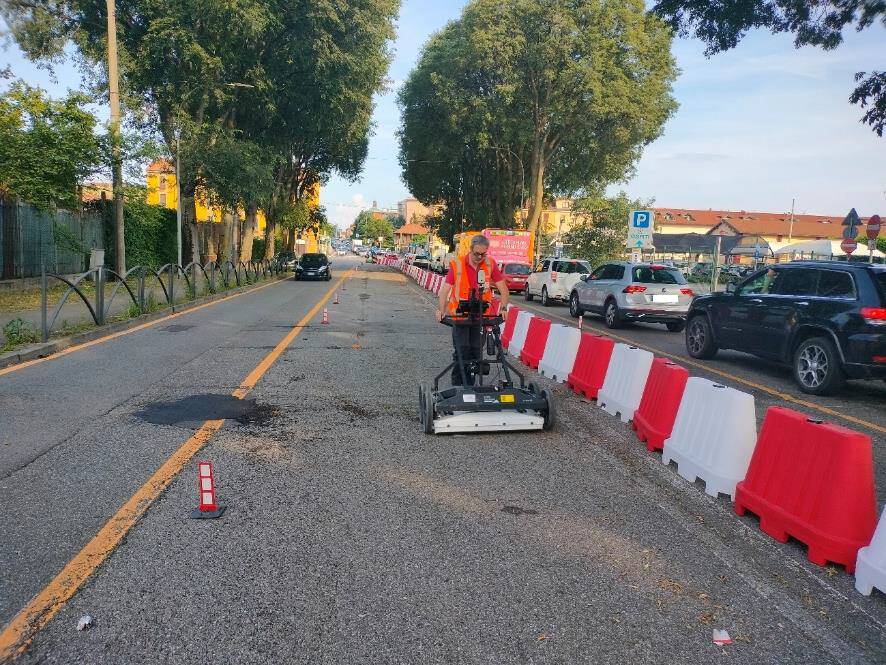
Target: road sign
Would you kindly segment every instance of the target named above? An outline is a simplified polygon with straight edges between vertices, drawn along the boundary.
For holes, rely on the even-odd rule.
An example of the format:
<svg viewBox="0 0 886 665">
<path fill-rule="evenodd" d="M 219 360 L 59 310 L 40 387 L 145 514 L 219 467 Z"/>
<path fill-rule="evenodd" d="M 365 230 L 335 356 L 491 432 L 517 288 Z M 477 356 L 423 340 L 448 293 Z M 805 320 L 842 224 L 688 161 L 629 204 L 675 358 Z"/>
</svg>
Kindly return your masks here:
<svg viewBox="0 0 886 665">
<path fill-rule="evenodd" d="M 642 254 L 641 250 L 634 248 L 631 253 L 631 264 L 637 264 L 642 262 Z"/>
<path fill-rule="evenodd" d="M 654 225 L 654 213 L 650 210 L 634 210 L 629 213 L 628 228 L 627 247 L 631 249 L 653 249 L 653 240 L 652 236 Z"/>
<path fill-rule="evenodd" d="M 843 237 L 847 239 L 854 238 L 857 236 L 857 227 L 860 225 L 861 221 L 855 209 L 853 207 L 842 222 L 842 226 L 845 227 L 843 233 Z"/>
<path fill-rule="evenodd" d="M 857 248 L 858 244 L 855 238 L 845 238 L 841 243 L 841 248 L 847 255 L 851 255 Z"/>
<path fill-rule="evenodd" d="M 876 240 L 880 233 L 881 229 L 881 220 L 880 216 L 875 214 L 869 220 L 866 229 L 867 238 L 871 240 Z"/>
</svg>

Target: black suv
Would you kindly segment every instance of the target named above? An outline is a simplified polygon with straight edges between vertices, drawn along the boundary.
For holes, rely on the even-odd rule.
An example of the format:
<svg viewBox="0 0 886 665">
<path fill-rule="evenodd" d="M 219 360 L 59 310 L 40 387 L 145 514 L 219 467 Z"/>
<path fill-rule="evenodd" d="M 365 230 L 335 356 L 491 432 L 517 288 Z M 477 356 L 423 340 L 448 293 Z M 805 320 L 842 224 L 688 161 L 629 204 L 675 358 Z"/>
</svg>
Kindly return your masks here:
<svg viewBox="0 0 886 665">
<path fill-rule="evenodd" d="M 729 284 L 726 292 L 699 296 L 694 299 L 688 314 L 686 333 L 686 347 L 692 358 L 712 358 L 719 348 L 743 351 L 791 365 L 800 390 L 813 394 L 829 394 L 841 387 L 846 378 L 866 379 L 886 377 L 886 266 L 838 261 L 797 261 L 767 268 L 757 272 L 736 286 Z"/>
</svg>

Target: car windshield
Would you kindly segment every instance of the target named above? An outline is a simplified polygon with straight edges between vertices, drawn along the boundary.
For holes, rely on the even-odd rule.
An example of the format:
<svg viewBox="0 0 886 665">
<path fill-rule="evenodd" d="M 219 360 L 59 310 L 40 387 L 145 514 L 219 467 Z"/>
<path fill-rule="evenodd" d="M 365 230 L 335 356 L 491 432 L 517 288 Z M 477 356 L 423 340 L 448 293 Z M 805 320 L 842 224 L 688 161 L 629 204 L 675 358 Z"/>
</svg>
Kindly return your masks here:
<svg viewBox="0 0 886 665">
<path fill-rule="evenodd" d="M 663 266 L 637 266 L 632 269 L 632 281 L 636 283 L 669 284 L 685 284 L 686 281 L 681 273 L 676 269 Z"/>
<path fill-rule="evenodd" d="M 504 273 L 510 275 L 527 275 L 531 274 L 531 270 L 528 265 L 520 264 L 506 264 L 504 267 Z"/>
<path fill-rule="evenodd" d="M 310 254 L 305 254 L 301 257 L 300 262 L 301 266 L 305 268 L 316 268 L 327 264 L 327 260 L 325 254 L 309 253 Z"/>
<path fill-rule="evenodd" d="M 591 272 L 590 267 L 585 263 L 577 261 L 559 261 L 559 272 L 566 274 L 587 274 Z"/>
</svg>

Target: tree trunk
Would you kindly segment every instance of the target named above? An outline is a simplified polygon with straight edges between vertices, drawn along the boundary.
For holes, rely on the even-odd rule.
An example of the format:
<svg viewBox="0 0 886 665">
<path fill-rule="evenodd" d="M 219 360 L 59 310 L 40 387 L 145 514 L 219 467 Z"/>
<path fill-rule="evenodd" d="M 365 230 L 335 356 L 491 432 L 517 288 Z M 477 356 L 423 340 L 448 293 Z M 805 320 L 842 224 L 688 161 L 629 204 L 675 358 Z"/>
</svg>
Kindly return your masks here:
<svg viewBox="0 0 886 665">
<path fill-rule="evenodd" d="M 246 219 L 243 226 L 243 231 L 241 239 L 240 254 L 240 261 L 247 263 L 252 260 L 253 243 L 257 222 L 257 206 L 254 204 L 250 204 L 247 209 L 246 215 Z"/>
<path fill-rule="evenodd" d="M 215 223 L 210 221 L 202 223 L 202 231 L 204 235 L 206 248 L 205 262 L 217 261 L 218 257 L 216 248 L 215 235 Z"/>
<path fill-rule="evenodd" d="M 233 236 L 234 216 L 229 210 L 222 213 L 221 223 L 219 226 L 219 254 L 223 263 L 233 258 L 233 252 L 232 248 L 233 242 Z"/>
<path fill-rule="evenodd" d="M 540 221 L 544 205 L 544 175 L 545 163 L 542 148 L 537 142 L 533 152 L 530 168 L 530 182 L 529 189 L 531 198 L 526 227 L 534 241 L 536 258 L 540 255 L 539 239 Z"/>
<path fill-rule="evenodd" d="M 276 222 L 269 216 L 266 221 L 265 234 L 265 242 L 266 240 L 264 258 L 269 260 L 274 258 L 275 252 L 275 230 Z"/>
<path fill-rule="evenodd" d="M 199 232 L 196 221 L 196 213 L 194 197 L 186 195 L 183 191 L 182 198 L 180 203 L 182 212 L 182 223 L 183 229 L 186 229 L 190 236 L 191 248 L 191 261 L 196 263 L 200 262 L 201 243 L 200 242 Z"/>
</svg>

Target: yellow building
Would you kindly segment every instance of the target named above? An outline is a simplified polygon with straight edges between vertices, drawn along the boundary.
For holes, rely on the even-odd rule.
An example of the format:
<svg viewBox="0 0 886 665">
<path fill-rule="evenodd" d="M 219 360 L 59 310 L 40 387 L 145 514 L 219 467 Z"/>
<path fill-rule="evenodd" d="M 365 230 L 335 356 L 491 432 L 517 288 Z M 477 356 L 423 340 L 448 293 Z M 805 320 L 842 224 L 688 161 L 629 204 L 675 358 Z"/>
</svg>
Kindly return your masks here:
<svg viewBox="0 0 886 665">
<path fill-rule="evenodd" d="M 148 204 L 161 206 L 170 209 L 177 209 L 178 203 L 177 184 L 174 165 L 168 161 L 160 159 L 153 162 L 148 166 L 146 178 Z M 222 217 L 222 210 L 218 207 L 211 208 L 207 206 L 205 199 L 198 196 L 195 201 L 196 221 L 200 223 L 212 222 L 220 224 Z M 298 253 L 319 251 L 323 240 L 318 234 L 312 231 L 306 231 L 296 243 Z M 307 201 L 309 209 L 314 210 L 320 206 L 320 186 L 318 182 L 310 188 Z M 257 214 L 256 238 L 263 236 L 266 225 L 265 213 L 259 210 Z M 239 214 L 241 220 L 246 218 L 242 209 Z"/>
</svg>

